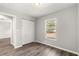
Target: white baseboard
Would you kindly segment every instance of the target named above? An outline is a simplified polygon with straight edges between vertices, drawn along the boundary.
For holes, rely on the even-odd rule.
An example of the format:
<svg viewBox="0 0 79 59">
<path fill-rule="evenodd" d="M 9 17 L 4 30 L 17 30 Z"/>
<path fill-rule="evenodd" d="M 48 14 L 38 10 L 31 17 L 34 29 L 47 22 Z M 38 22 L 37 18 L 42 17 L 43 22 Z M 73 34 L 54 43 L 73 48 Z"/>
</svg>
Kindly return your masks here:
<svg viewBox="0 0 79 59">
<path fill-rule="evenodd" d="M 76 54 L 79 56 L 79 53 L 77 52 L 76 52 L 66 49 L 56 46 L 49 44 L 47 44 L 43 42 L 37 41 L 39 43 L 44 44 L 49 46 L 54 47 L 61 50 L 65 51 Z"/>
<path fill-rule="evenodd" d="M 12 43 L 12 44 L 14 48 L 15 49 L 23 46 L 21 45 L 16 45 Z"/>
<path fill-rule="evenodd" d="M 1 41 L 3 39 L 9 38 L 11 37 L 0 37 Z"/>
<path fill-rule="evenodd" d="M 21 45 L 19 46 L 14 46 L 15 49 L 23 46 Z"/>
</svg>

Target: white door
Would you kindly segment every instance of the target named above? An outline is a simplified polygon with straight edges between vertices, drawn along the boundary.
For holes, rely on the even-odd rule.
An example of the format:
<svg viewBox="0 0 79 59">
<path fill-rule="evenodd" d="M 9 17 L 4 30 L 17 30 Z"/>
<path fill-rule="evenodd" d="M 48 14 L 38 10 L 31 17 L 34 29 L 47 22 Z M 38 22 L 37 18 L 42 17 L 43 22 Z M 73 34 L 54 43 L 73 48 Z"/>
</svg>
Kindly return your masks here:
<svg viewBox="0 0 79 59">
<path fill-rule="evenodd" d="M 33 42 L 34 38 L 34 22 L 32 21 L 27 20 L 23 20 L 22 25 L 22 41 L 23 45 L 28 43 Z"/>
</svg>

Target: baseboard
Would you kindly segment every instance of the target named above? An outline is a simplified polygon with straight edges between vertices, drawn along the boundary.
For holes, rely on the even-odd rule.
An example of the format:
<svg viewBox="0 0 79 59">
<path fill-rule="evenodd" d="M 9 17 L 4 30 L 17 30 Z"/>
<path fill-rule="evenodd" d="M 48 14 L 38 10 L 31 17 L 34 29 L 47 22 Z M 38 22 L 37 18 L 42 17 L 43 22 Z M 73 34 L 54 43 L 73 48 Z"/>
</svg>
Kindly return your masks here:
<svg viewBox="0 0 79 59">
<path fill-rule="evenodd" d="M 14 49 L 22 47 L 24 45 L 19 45 L 13 44 L 11 45 L 15 48 Z"/>
<path fill-rule="evenodd" d="M 45 42 L 40 42 L 39 40 L 38 44 L 39 43 L 50 46 L 61 50 L 69 52 L 75 54 L 79 56 L 79 53 L 77 52 L 76 52 L 66 49 L 56 46 L 44 43 Z"/>
<path fill-rule="evenodd" d="M 10 37 L 3 37 L 5 38 L 0 38 L 0 40 L 6 39 L 10 39 Z"/>
<path fill-rule="evenodd" d="M 22 47 L 22 45 L 18 46 L 14 46 L 15 49 L 18 48 Z"/>
</svg>

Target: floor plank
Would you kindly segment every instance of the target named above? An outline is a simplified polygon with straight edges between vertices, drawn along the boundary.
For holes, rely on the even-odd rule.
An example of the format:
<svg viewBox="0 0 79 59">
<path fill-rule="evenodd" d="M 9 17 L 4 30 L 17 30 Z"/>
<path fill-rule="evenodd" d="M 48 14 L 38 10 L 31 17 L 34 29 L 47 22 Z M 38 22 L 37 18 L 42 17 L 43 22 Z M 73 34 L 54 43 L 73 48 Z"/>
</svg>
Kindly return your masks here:
<svg viewBox="0 0 79 59">
<path fill-rule="evenodd" d="M 31 43 L 27 44 L 22 47 L 15 49 L 13 47 L 10 43 L 10 39 L 8 38 L 0 40 L 0 56 L 76 56 L 78 55 L 74 54 L 61 50 L 54 48 L 43 44 L 32 42 L 34 43 Z"/>
</svg>

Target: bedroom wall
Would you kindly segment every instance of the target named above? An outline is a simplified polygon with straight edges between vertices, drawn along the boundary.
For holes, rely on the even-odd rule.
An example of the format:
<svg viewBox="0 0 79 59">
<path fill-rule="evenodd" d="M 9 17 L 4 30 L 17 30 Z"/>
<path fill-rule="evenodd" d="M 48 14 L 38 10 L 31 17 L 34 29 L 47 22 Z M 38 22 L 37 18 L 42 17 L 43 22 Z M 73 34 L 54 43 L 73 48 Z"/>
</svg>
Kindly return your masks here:
<svg viewBox="0 0 79 59">
<path fill-rule="evenodd" d="M 35 41 L 38 42 L 52 46 L 61 47 L 59 48 L 68 49 L 66 50 L 77 52 L 78 51 L 77 48 L 77 7 L 75 6 L 71 7 L 70 7 L 59 11 L 51 14 L 52 15 L 48 15 L 40 18 L 36 20 L 35 24 L 36 26 L 35 25 L 36 29 L 35 27 L 36 34 L 35 37 Z M 57 38 L 55 39 L 51 39 L 45 38 L 45 20 L 50 19 L 52 18 L 56 18 L 57 20 Z"/>
<path fill-rule="evenodd" d="M 10 28 L 10 22 L 8 22 L 0 21 L 0 39 L 9 38 L 11 37 Z"/>
<path fill-rule="evenodd" d="M 77 41 L 78 45 L 77 43 L 78 51 L 79 53 L 79 4 L 77 5 L 78 9 L 78 14 L 77 12 L 78 18 L 78 22 L 77 20 L 78 27 L 78 31 L 77 29 L 78 33 L 78 40 Z"/>
<path fill-rule="evenodd" d="M 9 38 L 11 38 L 12 35 L 11 30 L 11 19 L 13 19 L 9 16 L 0 14 L 0 39 Z"/>
</svg>

